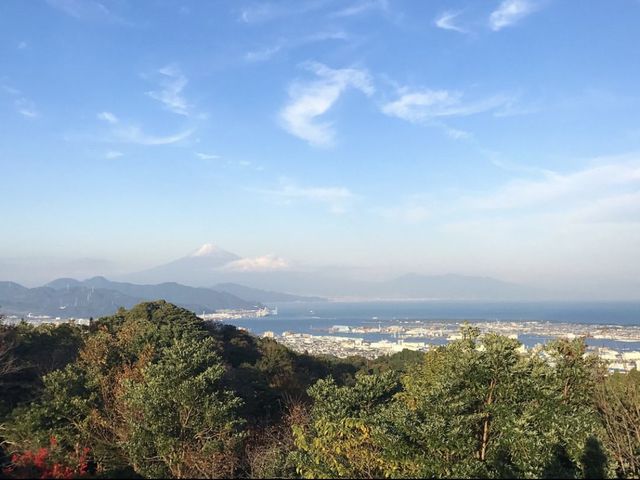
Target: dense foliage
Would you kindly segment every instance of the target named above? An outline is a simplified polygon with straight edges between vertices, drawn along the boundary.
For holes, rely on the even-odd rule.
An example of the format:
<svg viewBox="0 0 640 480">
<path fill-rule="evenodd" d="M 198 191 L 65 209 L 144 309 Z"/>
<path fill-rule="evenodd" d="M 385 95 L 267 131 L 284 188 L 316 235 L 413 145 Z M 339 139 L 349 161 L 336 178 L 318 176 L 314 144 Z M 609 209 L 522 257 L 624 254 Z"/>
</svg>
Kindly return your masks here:
<svg viewBox="0 0 640 480">
<path fill-rule="evenodd" d="M 523 352 L 518 341 L 497 335 L 480 335 L 476 329 L 464 327 L 461 339 L 423 354 L 409 351 L 371 361 L 359 357 L 342 360 L 294 353 L 271 339 L 259 339 L 233 327 L 204 322 L 188 311 L 162 301 L 141 304 L 92 323 L 91 327 L 62 326 L 0 325 L 0 419 L 3 454 L 2 476 L 13 478 L 40 476 L 53 478 L 82 477 L 216 478 L 221 477 L 483 477 L 564 478 L 637 477 L 640 473 L 640 373 L 609 375 L 596 358 L 586 354 L 583 340 L 559 340 L 533 352 Z"/>
</svg>

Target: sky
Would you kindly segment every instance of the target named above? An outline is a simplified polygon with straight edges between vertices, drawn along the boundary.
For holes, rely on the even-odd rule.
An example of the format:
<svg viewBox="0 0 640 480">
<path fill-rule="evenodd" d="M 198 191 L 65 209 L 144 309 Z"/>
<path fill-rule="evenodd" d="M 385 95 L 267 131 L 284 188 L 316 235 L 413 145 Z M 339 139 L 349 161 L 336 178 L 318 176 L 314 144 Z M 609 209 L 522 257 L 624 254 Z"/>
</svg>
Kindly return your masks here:
<svg viewBox="0 0 640 480">
<path fill-rule="evenodd" d="M 1 196 L 0 278 L 31 283 L 47 277 L 135 271 L 186 255 L 209 242 L 236 253 L 262 268 L 350 267 L 380 275 L 408 272 L 484 275 L 515 282 L 629 296 L 640 289 L 640 2 L 636 0 L 592 1 L 586 9 L 581 3 L 558 0 L 321 0 L 261 2 L 180 0 L 3 0 L 0 4 L 0 160 Z"/>
</svg>

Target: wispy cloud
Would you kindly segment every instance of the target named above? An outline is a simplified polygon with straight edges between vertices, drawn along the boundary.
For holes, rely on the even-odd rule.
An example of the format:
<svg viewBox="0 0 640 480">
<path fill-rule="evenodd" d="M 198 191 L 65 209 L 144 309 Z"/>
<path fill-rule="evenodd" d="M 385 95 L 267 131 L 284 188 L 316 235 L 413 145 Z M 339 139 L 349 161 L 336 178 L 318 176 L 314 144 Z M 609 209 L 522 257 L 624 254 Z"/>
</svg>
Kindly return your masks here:
<svg viewBox="0 0 640 480">
<path fill-rule="evenodd" d="M 13 103 L 16 110 L 19 114 L 27 118 L 35 119 L 41 116 L 33 101 L 23 95 L 21 91 L 6 84 L 0 84 L 0 89 L 13 98 Z"/>
<path fill-rule="evenodd" d="M 280 117 L 283 127 L 291 134 L 305 140 L 312 145 L 325 147 L 330 146 L 334 143 L 334 131 L 330 122 L 318 122 L 317 118 L 327 113 L 346 89 L 352 87 L 364 93 L 369 96 L 373 94 L 374 90 L 369 74 L 364 70 L 348 68 L 344 69 L 332 69 L 320 63 L 309 63 L 306 68 L 318 76 L 316 80 L 304 83 L 296 82 L 289 89 L 289 101 L 280 113 Z"/>
<path fill-rule="evenodd" d="M 537 6 L 530 0 L 503 0 L 495 11 L 492 12 L 489 18 L 489 25 L 492 30 L 497 31 L 513 25 L 536 10 Z"/>
<path fill-rule="evenodd" d="M 411 122 L 417 123 L 440 117 L 468 116 L 497 109 L 509 102 L 511 98 L 501 95 L 496 95 L 488 98 L 466 102 L 463 99 L 463 93 L 457 91 L 424 89 L 420 90 L 410 90 L 403 87 L 398 98 L 383 105 L 382 110 L 386 115 L 393 116 Z"/>
<path fill-rule="evenodd" d="M 97 119 L 101 120 L 110 124 L 117 124 L 119 120 L 118 119 L 113 113 L 106 111 L 104 111 L 97 114 Z"/>
<path fill-rule="evenodd" d="M 280 53 L 287 51 L 313 43 L 326 41 L 347 40 L 351 37 L 346 32 L 338 30 L 336 31 L 323 31 L 293 39 L 278 39 L 273 45 L 266 47 L 261 47 L 246 53 L 244 57 L 246 61 L 254 63 L 268 61 Z"/>
<path fill-rule="evenodd" d="M 545 172 L 542 179 L 535 180 L 521 179 L 516 179 L 501 187 L 493 193 L 487 195 L 468 198 L 465 202 L 471 207 L 478 210 L 510 210 L 526 208 L 539 208 L 555 204 L 561 201 L 566 209 L 573 203 L 582 203 L 619 194 L 622 188 L 630 188 L 634 190 L 640 188 L 640 162 L 633 160 L 631 161 L 614 161 L 569 173 Z"/>
<path fill-rule="evenodd" d="M 107 8 L 103 3 L 93 0 L 46 0 L 46 3 L 52 7 L 66 14 L 79 20 L 108 22 L 113 23 L 125 24 L 127 22 Z"/>
<path fill-rule="evenodd" d="M 239 14 L 239 20 L 248 24 L 260 22 L 268 20 L 278 15 L 282 10 L 269 3 L 265 2 L 263 3 L 255 4 L 242 9 Z"/>
<path fill-rule="evenodd" d="M 122 152 L 113 150 L 105 153 L 104 158 L 107 159 L 115 159 L 124 156 L 124 155 Z"/>
<path fill-rule="evenodd" d="M 25 117 L 30 118 L 36 118 L 40 117 L 40 114 L 36 108 L 34 103 L 30 100 L 25 98 L 18 98 L 14 102 L 16 109 L 19 113 Z"/>
<path fill-rule="evenodd" d="M 620 229 L 633 227 L 640 235 L 640 168 L 640 154 L 625 155 L 593 159 L 584 168 L 562 173 L 541 169 L 519 168 L 510 170 L 521 174 L 487 192 L 463 195 L 458 192 L 432 192 L 412 195 L 395 205 L 376 209 L 377 214 L 390 221 L 412 224 L 419 224 L 428 221 L 438 231 L 453 233 L 458 239 L 462 235 L 476 235 L 494 228 L 502 232 L 498 237 L 518 238 L 526 232 L 539 239 L 548 238 L 553 229 L 565 231 L 577 244 L 582 240 L 581 236 L 603 233 L 601 224 L 617 225 Z M 495 233 L 487 237 L 495 241 Z M 535 241 L 528 238 L 521 241 Z"/>
<path fill-rule="evenodd" d="M 573 220 L 582 223 L 640 223 L 640 190 L 638 191 L 616 195 L 616 194 L 590 202 L 585 206 L 576 210 L 573 215 Z"/>
<path fill-rule="evenodd" d="M 270 59 L 283 49 L 285 45 L 284 42 L 279 42 L 271 47 L 267 47 L 247 52 L 245 55 L 245 60 L 249 62 L 259 62 L 266 61 Z"/>
<path fill-rule="evenodd" d="M 441 128 L 443 128 L 447 136 L 455 140 L 468 140 L 474 136 L 469 132 L 464 130 L 453 128 L 443 124 L 440 124 Z"/>
<path fill-rule="evenodd" d="M 300 186 L 288 179 L 281 178 L 279 187 L 271 190 L 259 190 L 260 193 L 270 196 L 282 203 L 287 204 L 300 200 L 314 202 L 326 205 L 333 214 L 341 214 L 346 212 L 350 203 L 355 199 L 355 195 L 347 188 L 343 187 L 320 187 Z"/>
<path fill-rule="evenodd" d="M 185 116 L 189 116 L 191 108 L 182 94 L 183 90 L 189 81 L 177 65 L 172 64 L 164 67 L 158 70 L 160 89 L 147 92 L 148 96 L 162 103 L 165 109 L 177 114 Z"/>
<path fill-rule="evenodd" d="M 101 138 L 100 141 L 129 143 L 148 146 L 167 145 L 177 143 L 186 139 L 194 133 L 193 129 L 184 130 L 174 134 L 161 136 L 148 134 L 138 125 L 126 121 L 122 121 L 114 114 L 108 111 L 104 111 L 95 115 L 99 120 L 106 123 L 111 126 L 109 135 L 105 138 Z"/>
<path fill-rule="evenodd" d="M 163 136 L 150 135 L 144 132 L 140 127 L 132 125 L 124 127 L 120 127 L 113 130 L 113 139 L 118 142 L 129 143 L 148 146 L 153 146 L 174 144 L 182 141 L 193 135 L 193 130 L 186 130 L 174 134 Z"/>
<path fill-rule="evenodd" d="M 20 90 L 17 89 L 5 84 L 0 84 L 0 88 L 6 93 L 12 96 L 20 96 L 21 94 Z"/>
<path fill-rule="evenodd" d="M 346 17 L 358 15 L 372 11 L 378 10 L 381 11 L 387 11 L 389 8 L 389 4 L 388 0 L 360 0 L 345 8 L 333 13 L 333 16 L 342 17 Z"/>
<path fill-rule="evenodd" d="M 435 25 L 439 28 L 447 30 L 455 31 L 461 33 L 468 33 L 467 30 L 455 24 L 455 19 L 462 13 L 459 11 L 445 11 L 438 16 L 435 20 Z"/>
<path fill-rule="evenodd" d="M 203 160 L 213 160 L 218 159 L 221 157 L 219 155 L 206 153 L 199 152 L 195 152 L 195 155 L 199 158 Z"/>
<path fill-rule="evenodd" d="M 328 3 L 327 0 L 306 0 L 287 3 L 281 2 L 258 2 L 245 6 L 239 11 L 238 18 L 239 21 L 246 24 L 255 24 L 274 20 L 280 18 L 303 14 L 312 11 L 322 8 Z"/>
<path fill-rule="evenodd" d="M 252 257 L 248 257 L 233 261 L 225 265 L 224 269 L 233 271 L 250 272 L 278 271 L 288 269 L 290 266 L 289 262 L 283 258 L 272 254 L 262 255 L 264 256 Z"/>
<path fill-rule="evenodd" d="M 302 44 L 325 41 L 330 40 L 349 40 L 352 36 L 345 31 L 339 30 L 333 31 L 323 31 L 305 36 L 297 43 Z"/>
</svg>

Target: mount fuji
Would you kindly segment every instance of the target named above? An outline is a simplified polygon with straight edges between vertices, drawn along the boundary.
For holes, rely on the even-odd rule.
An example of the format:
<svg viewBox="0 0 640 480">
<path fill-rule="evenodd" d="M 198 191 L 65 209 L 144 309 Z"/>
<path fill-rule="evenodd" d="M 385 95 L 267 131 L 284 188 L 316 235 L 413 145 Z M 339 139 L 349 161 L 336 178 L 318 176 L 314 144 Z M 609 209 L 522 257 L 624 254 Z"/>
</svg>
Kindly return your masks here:
<svg viewBox="0 0 640 480">
<path fill-rule="evenodd" d="M 189 255 L 156 267 L 124 276 L 127 281 L 139 283 L 158 283 L 170 281 L 195 286 L 208 286 L 219 281 L 222 268 L 234 262 L 242 260 L 240 256 L 222 249 L 211 242 L 203 245 Z"/>
</svg>

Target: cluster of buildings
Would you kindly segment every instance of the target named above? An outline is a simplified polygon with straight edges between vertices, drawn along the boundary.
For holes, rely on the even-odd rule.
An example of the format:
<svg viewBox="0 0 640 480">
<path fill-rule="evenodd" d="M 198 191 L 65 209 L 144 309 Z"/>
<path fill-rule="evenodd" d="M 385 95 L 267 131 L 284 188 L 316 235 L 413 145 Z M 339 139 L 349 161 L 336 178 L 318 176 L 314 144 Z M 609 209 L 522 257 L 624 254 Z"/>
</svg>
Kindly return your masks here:
<svg viewBox="0 0 640 480">
<path fill-rule="evenodd" d="M 495 333 L 507 336 L 530 336 L 550 338 L 573 338 L 580 337 L 627 342 L 640 342 L 640 326 L 602 325 L 530 321 L 479 321 L 472 323 L 472 326 L 479 329 L 481 333 Z M 375 333 L 384 334 L 398 338 L 424 338 L 453 340 L 459 335 L 460 327 L 464 322 L 407 320 L 391 325 L 384 325 L 380 323 L 376 325 L 364 326 L 335 325 L 325 330 L 327 333 L 352 334 L 364 334 Z"/>
<path fill-rule="evenodd" d="M 371 359 L 385 355 L 391 355 L 404 350 L 423 351 L 461 338 L 460 329 L 462 322 L 405 321 L 390 325 L 353 326 L 337 325 L 325 329 L 326 335 L 317 335 L 284 331 L 280 336 L 269 330 L 262 335 L 273 339 L 297 352 L 318 355 L 330 355 L 338 357 L 360 356 Z M 531 321 L 521 322 L 496 321 L 492 322 L 475 322 L 471 324 L 480 330 L 481 334 L 496 333 L 515 339 L 524 338 L 536 338 L 542 342 L 549 339 L 585 337 L 591 341 L 587 350 L 607 362 L 610 371 L 628 371 L 640 368 L 640 351 L 626 348 L 615 349 L 605 343 L 620 345 L 640 344 L 640 326 L 598 325 L 540 322 Z M 214 313 L 200 315 L 204 320 L 219 321 L 235 319 L 263 317 L 277 313 L 265 307 L 254 309 L 219 310 Z M 29 314 L 25 317 L 12 315 L 3 318 L 7 323 L 15 323 L 24 319 L 29 322 L 54 324 L 71 323 L 88 326 L 91 320 L 82 318 L 74 319 Z M 355 335 L 377 334 L 378 340 L 370 340 Z M 523 343 L 520 348 L 521 353 L 527 352 L 528 348 Z M 601 346 L 592 345 L 602 339 Z"/>
<path fill-rule="evenodd" d="M 91 320 L 88 318 L 66 318 L 28 313 L 26 316 L 20 315 L 7 315 L 3 317 L 3 321 L 9 324 L 16 323 L 23 321 L 34 324 L 49 324 L 58 325 L 67 323 L 88 326 Z"/>
<path fill-rule="evenodd" d="M 295 351 L 302 353 L 306 352 L 315 355 L 331 355 L 343 358 L 351 356 L 361 356 L 372 359 L 382 355 L 388 355 L 399 352 L 405 349 L 421 351 L 427 351 L 431 346 L 425 342 L 409 341 L 402 339 L 396 341 L 383 340 L 375 341 L 367 341 L 361 338 L 355 337 L 331 336 L 332 335 L 321 336 L 302 333 L 285 332 L 279 337 L 273 332 L 267 331 L 262 336 L 273 338 Z"/>
<path fill-rule="evenodd" d="M 607 347 L 596 347 L 589 350 L 596 354 L 600 357 L 600 358 L 608 363 L 608 367 L 610 371 L 629 371 L 633 369 L 637 369 L 640 370 L 640 351 L 625 351 L 621 352 Z"/>
<path fill-rule="evenodd" d="M 198 316 L 204 320 L 213 321 L 248 318 L 256 318 L 268 316 L 273 314 L 273 311 L 266 307 L 260 307 L 262 308 L 250 309 L 225 309 L 217 310 L 213 313 L 203 313 Z"/>
<path fill-rule="evenodd" d="M 437 346 L 460 338 L 459 330 L 447 334 L 433 335 L 433 337 L 441 337 L 442 341 L 433 342 L 429 341 L 410 341 L 404 338 L 396 338 L 392 341 L 386 339 L 371 341 L 359 337 L 330 335 L 313 335 L 306 333 L 283 332 L 281 336 L 271 331 L 264 332 L 263 336 L 273 339 L 299 353 L 307 353 L 315 355 L 331 355 L 342 358 L 353 356 L 360 356 L 371 359 L 385 355 L 391 355 L 406 349 L 416 351 L 426 351 Z M 629 371 L 633 369 L 640 369 L 640 351 L 619 351 L 609 347 L 598 347 L 592 346 L 587 348 L 589 353 L 595 354 L 608 363 L 609 371 Z M 335 326 L 332 333 L 352 333 L 339 326 Z M 506 336 L 518 340 L 518 334 L 511 332 L 501 332 Z M 530 350 L 526 345 L 521 344 L 519 351 L 524 354 Z M 575 338 L 577 334 L 571 333 L 567 335 L 558 335 L 565 338 Z M 539 344 L 531 348 L 541 349 Z"/>
<path fill-rule="evenodd" d="M 277 314 L 277 310 L 272 310 L 266 307 L 257 307 L 254 309 L 223 309 L 217 310 L 213 313 L 203 313 L 198 316 L 204 320 L 219 321 L 232 319 L 253 318 L 257 318 Z M 45 323 L 51 324 L 72 323 L 84 325 L 89 325 L 89 319 L 81 318 L 71 318 L 55 317 L 47 315 L 29 313 L 26 315 L 8 315 L 3 318 L 9 323 L 17 323 L 23 320 L 34 324 Z"/>
</svg>

